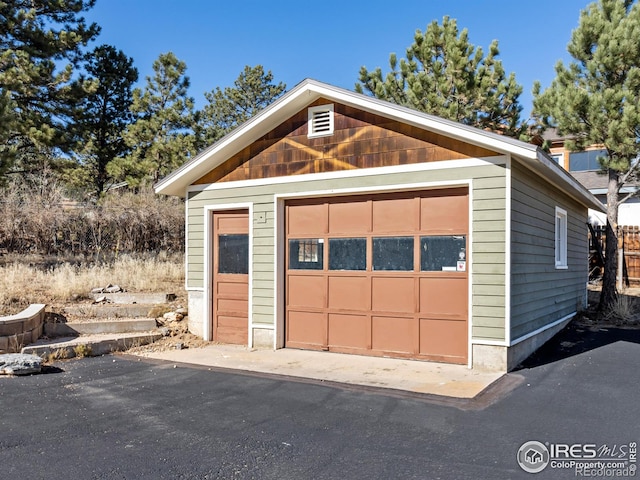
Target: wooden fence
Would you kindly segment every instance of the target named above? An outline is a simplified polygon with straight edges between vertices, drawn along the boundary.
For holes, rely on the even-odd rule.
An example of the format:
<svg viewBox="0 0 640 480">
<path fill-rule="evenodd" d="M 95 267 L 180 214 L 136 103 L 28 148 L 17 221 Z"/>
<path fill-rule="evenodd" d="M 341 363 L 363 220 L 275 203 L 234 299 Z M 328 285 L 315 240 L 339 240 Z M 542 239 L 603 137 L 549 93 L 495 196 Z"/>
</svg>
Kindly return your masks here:
<svg viewBox="0 0 640 480">
<path fill-rule="evenodd" d="M 624 253 L 624 257 L 622 276 L 622 281 L 625 286 L 640 286 L 640 227 L 636 226 L 619 226 L 618 234 L 622 239 L 622 250 Z M 606 236 L 606 226 L 591 226 L 589 238 L 590 258 L 590 279 L 594 279 L 600 277 L 602 273 L 602 254 L 605 250 Z"/>
</svg>

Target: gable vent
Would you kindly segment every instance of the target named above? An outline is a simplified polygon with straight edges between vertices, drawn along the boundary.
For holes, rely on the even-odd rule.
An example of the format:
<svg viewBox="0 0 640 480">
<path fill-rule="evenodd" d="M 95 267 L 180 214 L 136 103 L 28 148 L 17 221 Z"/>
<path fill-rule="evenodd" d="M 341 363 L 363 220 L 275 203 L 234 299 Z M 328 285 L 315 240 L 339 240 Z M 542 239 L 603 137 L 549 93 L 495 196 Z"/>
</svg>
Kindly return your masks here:
<svg viewBox="0 0 640 480">
<path fill-rule="evenodd" d="M 323 105 L 309 108 L 308 113 L 308 138 L 323 136 L 332 135 L 334 130 L 334 106 L 332 105 Z"/>
</svg>

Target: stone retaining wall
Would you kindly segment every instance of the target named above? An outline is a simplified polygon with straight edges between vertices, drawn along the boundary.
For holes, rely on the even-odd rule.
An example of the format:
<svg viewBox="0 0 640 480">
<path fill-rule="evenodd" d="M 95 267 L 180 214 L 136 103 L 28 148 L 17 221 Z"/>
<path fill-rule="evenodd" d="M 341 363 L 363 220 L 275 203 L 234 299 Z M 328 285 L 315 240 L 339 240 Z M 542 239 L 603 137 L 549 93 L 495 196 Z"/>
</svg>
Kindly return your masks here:
<svg viewBox="0 0 640 480">
<path fill-rule="evenodd" d="M 0 317 L 0 354 L 5 353 L 17 353 L 21 351 L 22 347 L 34 342 L 42 335 L 45 316 L 45 304 L 33 304 L 18 314 L 8 316 Z"/>
</svg>

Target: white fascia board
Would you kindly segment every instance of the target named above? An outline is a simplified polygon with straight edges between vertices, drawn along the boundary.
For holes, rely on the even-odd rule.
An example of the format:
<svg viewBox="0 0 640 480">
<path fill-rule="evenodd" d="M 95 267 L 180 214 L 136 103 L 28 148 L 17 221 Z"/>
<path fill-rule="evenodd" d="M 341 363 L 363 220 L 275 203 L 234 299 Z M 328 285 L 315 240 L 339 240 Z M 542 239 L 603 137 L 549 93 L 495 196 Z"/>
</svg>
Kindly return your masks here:
<svg viewBox="0 0 640 480">
<path fill-rule="evenodd" d="M 640 187 L 632 186 L 624 186 L 626 187 L 622 187 L 619 191 L 620 194 L 635 193 L 639 191 Z M 601 188 L 599 189 L 594 189 L 588 190 L 594 195 L 606 195 L 609 191 L 605 188 Z"/>
</svg>

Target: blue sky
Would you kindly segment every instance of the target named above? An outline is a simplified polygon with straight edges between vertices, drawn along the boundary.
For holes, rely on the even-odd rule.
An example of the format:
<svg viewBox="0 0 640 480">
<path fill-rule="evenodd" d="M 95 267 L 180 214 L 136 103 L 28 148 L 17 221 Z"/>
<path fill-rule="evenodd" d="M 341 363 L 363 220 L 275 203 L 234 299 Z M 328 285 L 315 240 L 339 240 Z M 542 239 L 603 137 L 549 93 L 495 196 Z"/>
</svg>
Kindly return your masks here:
<svg viewBox="0 0 640 480">
<path fill-rule="evenodd" d="M 152 63 L 162 53 L 171 51 L 187 64 L 187 74 L 191 81 L 190 95 L 195 98 L 197 109 L 205 105 L 204 91 L 231 86 L 245 65 L 262 65 L 273 73 L 275 81 L 283 81 L 289 89 L 307 77 L 352 90 L 362 64 L 370 70 L 378 66 L 387 72 L 389 53 L 394 52 L 403 58 L 417 28 L 423 31 L 432 20 L 441 21 L 444 15 L 457 19 L 458 27 L 468 29 L 471 43 L 486 50 L 493 38 L 499 41 L 500 57 L 507 72 L 515 72 L 517 80 L 525 88 L 521 100 L 527 116 L 531 108 L 531 89 L 536 79 L 547 87 L 554 77 L 554 65 L 559 60 L 569 61 L 566 47 L 573 29 L 578 25 L 579 13 L 591 2 L 587 0 L 539 0 L 532 2 L 513 0 L 421 0 L 356 2 L 331 0 L 321 2 L 287 1 L 147 0 L 98 0 L 96 6 L 84 15 L 87 20 L 97 22 L 103 29 L 95 44 L 111 44 L 133 58 L 140 73 L 140 87 L 145 85 L 145 77 L 152 74 Z"/>
</svg>

